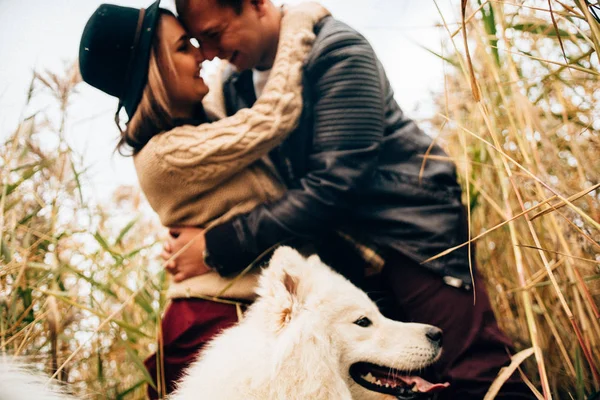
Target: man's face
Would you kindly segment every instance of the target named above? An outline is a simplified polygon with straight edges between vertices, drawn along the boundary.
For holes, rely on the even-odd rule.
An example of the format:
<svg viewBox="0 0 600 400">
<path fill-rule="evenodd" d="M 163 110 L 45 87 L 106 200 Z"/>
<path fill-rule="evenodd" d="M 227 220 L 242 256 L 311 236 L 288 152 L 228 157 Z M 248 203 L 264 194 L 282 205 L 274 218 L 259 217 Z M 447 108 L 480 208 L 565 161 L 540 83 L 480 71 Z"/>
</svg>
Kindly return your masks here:
<svg viewBox="0 0 600 400">
<path fill-rule="evenodd" d="M 264 25 L 265 5 L 263 0 L 243 0 L 242 12 L 238 15 L 233 8 L 221 7 L 216 0 L 188 0 L 187 8 L 181 13 L 180 18 L 191 36 L 196 38 L 200 42 L 203 53 L 208 60 L 217 57 L 227 60 L 240 71 L 262 66 L 267 51 L 266 30 Z"/>
</svg>

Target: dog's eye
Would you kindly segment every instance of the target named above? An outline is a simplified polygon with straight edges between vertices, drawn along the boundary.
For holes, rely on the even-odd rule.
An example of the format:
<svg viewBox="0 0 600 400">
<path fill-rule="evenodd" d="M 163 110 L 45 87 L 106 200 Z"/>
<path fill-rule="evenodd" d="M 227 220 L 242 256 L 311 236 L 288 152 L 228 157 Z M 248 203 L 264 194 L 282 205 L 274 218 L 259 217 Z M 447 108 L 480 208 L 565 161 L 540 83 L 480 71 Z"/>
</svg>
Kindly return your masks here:
<svg viewBox="0 0 600 400">
<path fill-rule="evenodd" d="M 372 325 L 372 321 L 366 317 L 362 317 L 360 318 L 353 323 L 361 327 L 370 327 L 368 326 Z"/>
</svg>

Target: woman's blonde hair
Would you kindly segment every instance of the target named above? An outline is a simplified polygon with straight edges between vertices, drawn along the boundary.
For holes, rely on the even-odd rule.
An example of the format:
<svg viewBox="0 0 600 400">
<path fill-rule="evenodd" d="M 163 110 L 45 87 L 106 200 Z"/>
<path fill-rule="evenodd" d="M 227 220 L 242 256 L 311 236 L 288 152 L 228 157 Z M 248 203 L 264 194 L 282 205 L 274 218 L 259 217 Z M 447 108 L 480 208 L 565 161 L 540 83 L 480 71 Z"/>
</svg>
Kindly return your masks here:
<svg viewBox="0 0 600 400">
<path fill-rule="evenodd" d="M 160 20 L 151 50 L 148 71 L 148 79 L 139 104 L 134 114 L 129 121 L 125 129 L 121 131 L 121 137 L 116 147 L 117 151 L 123 155 L 131 155 L 126 151 L 130 149 L 133 155 L 140 151 L 150 140 L 153 136 L 174 127 L 173 117 L 164 79 L 166 72 L 161 66 L 173 64 L 170 56 L 170 52 L 160 48 L 165 45 L 161 39 L 162 25 Z M 166 15 L 174 16 L 169 10 L 160 9 L 161 18 Z"/>
</svg>

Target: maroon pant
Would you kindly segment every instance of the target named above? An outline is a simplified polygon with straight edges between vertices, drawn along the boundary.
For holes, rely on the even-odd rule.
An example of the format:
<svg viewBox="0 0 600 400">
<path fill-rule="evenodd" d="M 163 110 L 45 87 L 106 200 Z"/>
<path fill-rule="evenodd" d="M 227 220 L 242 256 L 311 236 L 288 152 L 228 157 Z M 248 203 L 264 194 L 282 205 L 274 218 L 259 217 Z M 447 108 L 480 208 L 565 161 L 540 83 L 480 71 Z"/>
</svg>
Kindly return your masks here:
<svg viewBox="0 0 600 400">
<path fill-rule="evenodd" d="M 224 329 L 228 328 L 238 321 L 236 307 L 232 305 L 194 298 L 173 300 L 165 312 L 162 322 L 163 346 L 162 350 L 164 363 L 162 368 L 167 393 L 171 393 L 175 389 L 175 384 L 182 375 L 183 370 L 194 361 L 197 355 L 207 342 Z M 157 355 L 156 353 L 145 359 L 145 365 L 155 382 L 159 381 L 157 365 Z M 148 385 L 148 395 L 150 399 L 159 399 L 158 393 Z"/>
<path fill-rule="evenodd" d="M 446 285 L 439 276 L 401 255 L 396 254 L 388 258 L 379 282 L 382 291 L 388 295 L 387 308 L 391 302 L 393 310 L 388 311 L 389 316 L 400 321 L 426 323 L 440 327 L 444 332 L 442 356 L 435 368 L 437 375 L 451 383 L 451 387 L 439 395 L 439 399 L 481 400 L 496 377 L 501 367 L 510 364 L 508 352 L 512 352 L 511 341 L 499 330 L 483 281 L 479 276 L 475 275 L 476 301 L 474 305 L 473 292 Z M 530 399 L 534 398 L 530 391 L 517 375 L 513 374 L 503 387 L 497 399 Z"/>
</svg>

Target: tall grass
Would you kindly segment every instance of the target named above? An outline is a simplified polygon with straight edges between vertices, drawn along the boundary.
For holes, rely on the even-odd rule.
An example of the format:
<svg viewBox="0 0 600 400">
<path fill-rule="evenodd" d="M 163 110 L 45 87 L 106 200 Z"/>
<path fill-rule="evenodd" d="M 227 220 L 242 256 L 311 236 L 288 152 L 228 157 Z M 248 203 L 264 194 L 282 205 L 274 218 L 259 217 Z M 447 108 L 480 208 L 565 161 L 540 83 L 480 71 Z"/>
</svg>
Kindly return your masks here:
<svg viewBox="0 0 600 400">
<path fill-rule="evenodd" d="M 116 191 L 112 204 L 96 204 L 86 197 L 84 187 L 88 184 L 81 156 L 70 148 L 65 140 L 70 102 L 77 100 L 76 91 L 80 78 L 76 67 L 70 67 L 62 75 L 49 72 L 34 74 L 20 125 L 0 148 L 1 185 L 0 210 L 0 352 L 31 357 L 44 372 L 70 382 L 73 390 L 92 398 L 143 398 L 147 374 L 141 362 L 154 345 L 158 323 L 164 300 L 160 294 L 164 283 L 160 266 L 157 262 L 157 234 L 161 231 L 152 218 L 141 215 L 138 210 L 140 199 L 125 188 Z"/>
<path fill-rule="evenodd" d="M 518 349 L 533 347 L 535 361 L 523 365 L 523 372 L 545 398 L 584 399 L 600 390 L 600 315 L 598 308 L 600 301 L 600 96 L 598 51 L 600 25 L 591 17 L 584 2 L 533 1 L 494 1 L 462 2 L 463 25 L 457 30 L 444 23 L 449 40 L 442 57 L 446 71 L 445 92 L 438 102 L 439 113 L 434 122 L 453 161 L 457 163 L 470 213 L 471 237 L 476 239 L 478 264 L 484 275 L 501 325 L 514 340 Z"/>
<path fill-rule="evenodd" d="M 597 372 L 600 367 L 600 188 L 600 92 L 598 83 L 600 27 L 590 16 L 583 1 L 514 1 L 456 1 L 457 10 L 464 11 L 463 26 L 443 25 L 449 39 L 443 53 L 446 89 L 438 98 L 439 115 L 432 121 L 452 161 L 456 162 L 469 208 L 471 236 L 477 244 L 477 258 L 501 326 L 512 337 L 518 350 L 533 348 L 532 355 L 519 368 L 540 398 L 587 399 L 600 389 Z M 34 73 L 20 125 L 0 148 L 0 352 L 30 356 L 43 371 L 69 382 L 77 394 L 93 398 L 136 399 L 144 397 L 144 384 L 150 380 L 141 362 L 154 348 L 164 299 L 165 277 L 157 261 L 159 228 L 152 217 L 139 210 L 143 203 L 135 189 L 123 188 L 116 192 L 110 204 L 99 204 L 87 196 L 85 186 L 89 184 L 83 159 L 67 145 L 69 105 L 77 99 L 78 73 L 71 67 L 62 74 Z"/>
</svg>

